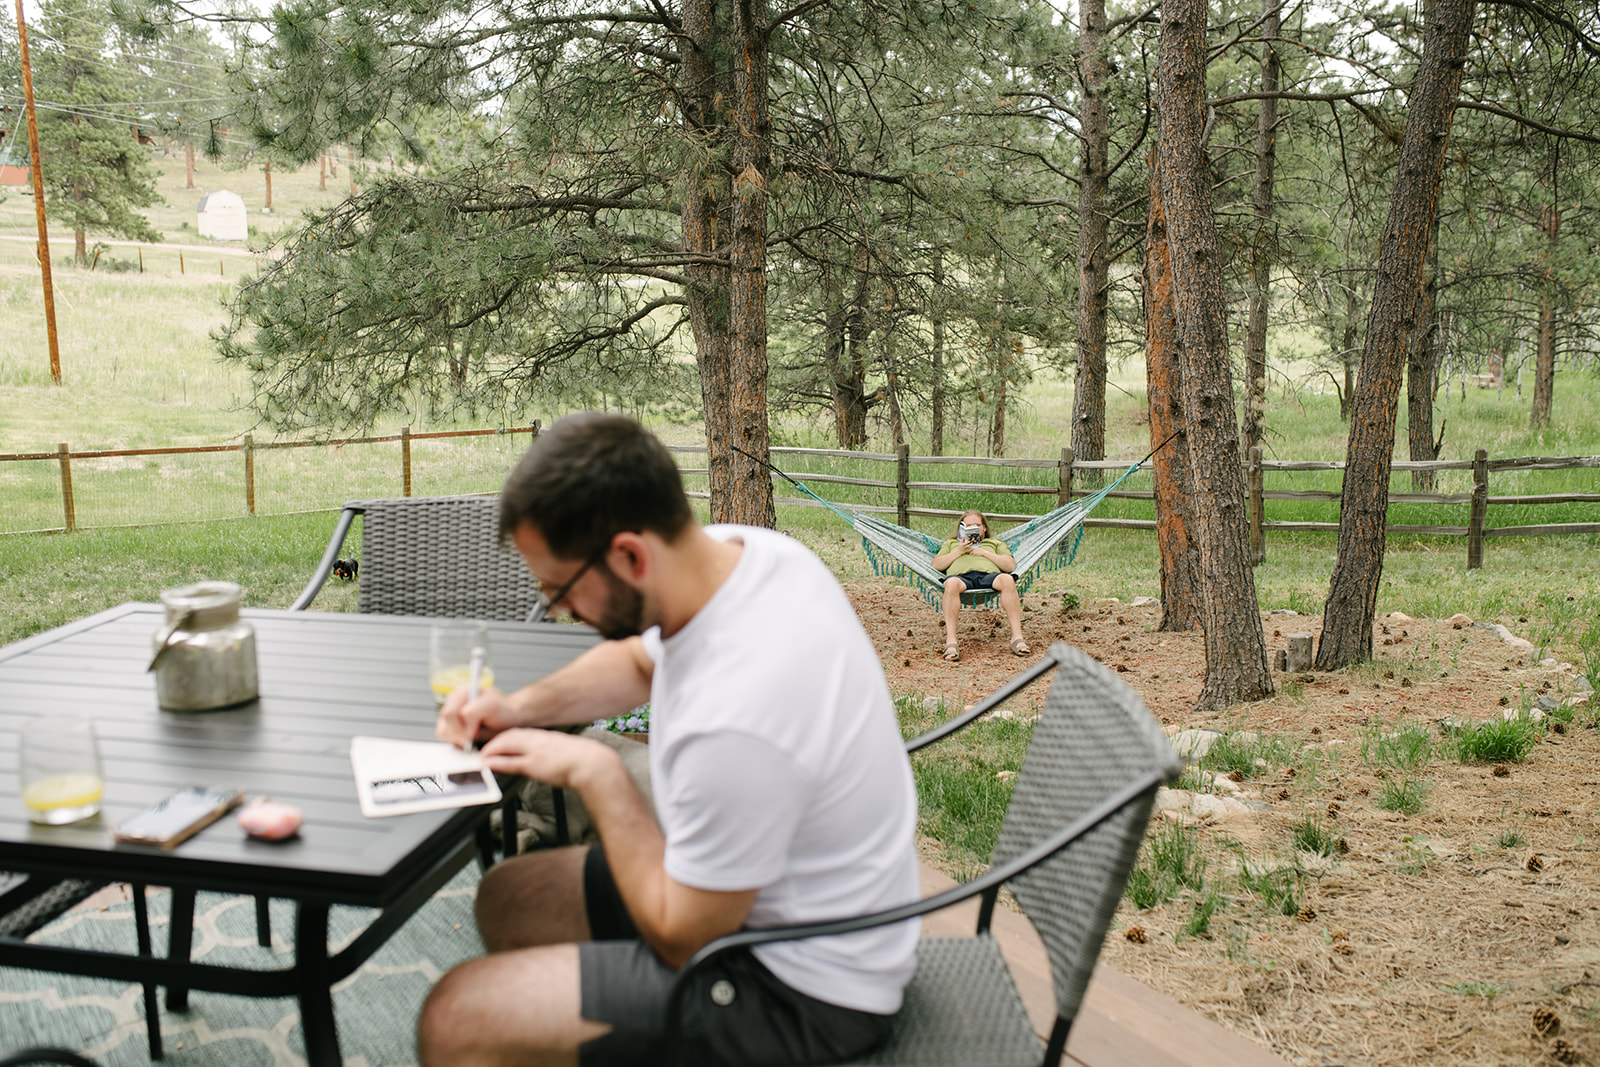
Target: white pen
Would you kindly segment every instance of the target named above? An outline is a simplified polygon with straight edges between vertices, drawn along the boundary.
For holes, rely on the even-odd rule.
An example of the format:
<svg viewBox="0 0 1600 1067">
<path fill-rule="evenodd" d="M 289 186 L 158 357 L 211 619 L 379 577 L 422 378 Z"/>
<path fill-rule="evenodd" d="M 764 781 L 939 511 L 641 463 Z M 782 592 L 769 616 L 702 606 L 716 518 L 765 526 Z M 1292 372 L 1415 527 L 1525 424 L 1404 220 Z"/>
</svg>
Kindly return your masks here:
<svg viewBox="0 0 1600 1067">
<path fill-rule="evenodd" d="M 481 686 L 481 678 L 487 654 L 484 648 L 476 646 L 471 650 L 468 683 L 468 702 L 476 700 L 480 694 Z M 457 746 L 465 752 L 470 746 L 464 743 Z"/>
</svg>

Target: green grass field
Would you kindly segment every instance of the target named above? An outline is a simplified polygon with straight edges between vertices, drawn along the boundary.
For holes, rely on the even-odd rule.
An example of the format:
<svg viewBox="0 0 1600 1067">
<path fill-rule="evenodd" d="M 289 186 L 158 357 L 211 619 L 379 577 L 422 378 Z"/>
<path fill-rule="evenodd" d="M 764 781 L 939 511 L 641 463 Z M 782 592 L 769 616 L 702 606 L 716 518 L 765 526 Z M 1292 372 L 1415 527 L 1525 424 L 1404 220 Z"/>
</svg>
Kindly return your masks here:
<svg viewBox="0 0 1600 1067">
<path fill-rule="evenodd" d="M 218 362 L 209 335 L 223 323 L 225 302 L 251 261 L 239 248 L 196 237 L 193 208 L 202 192 L 225 187 L 244 195 L 261 235 L 291 222 L 300 210 L 333 202 L 346 187 L 344 171 L 322 192 L 316 168 L 274 176 L 275 213 L 257 214 L 264 190 L 260 169 L 226 172 L 201 162 L 195 191 L 183 190 L 183 160 L 160 160 L 168 204 L 152 213 L 169 244 L 144 248 L 145 273 L 137 273 L 138 249 L 113 245 L 92 273 L 71 265 L 71 234 L 52 232 L 64 385 L 50 384 L 30 201 L 13 193 L 0 205 L 0 238 L 0 264 L 0 453 L 53 452 L 60 441 L 82 450 L 238 443 L 247 432 L 267 443 L 249 411 L 247 376 Z M 400 446 L 380 444 L 257 452 L 255 469 L 258 516 L 247 516 L 239 453 L 78 460 L 72 468 L 79 531 L 71 534 L 0 533 L 0 595 L 9 608 L 0 624 L 0 644 L 201 577 L 237 579 L 251 606 L 286 607 L 308 579 L 343 500 L 400 494 Z M 1549 652 L 1580 662 L 1589 621 L 1600 614 L 1600 537 L 1578 536 L 1490 540 L 1483 569 L 1468 572 L 1461 538 L 1391 536 L 1378 609 L 1438 618 L 1459 612 L 1512 625 Z M 1016 767 L 1027 741 L 1024 725 L 984 723 L 917 763 L 924 829 L 964 864 L 985 861 L 1010 789 L 994 772 Z M 1530 395 L 1474 389 L 1442 396 L 1437 415 L 1446 425 L 1443 459 L 1467 459 L 1480 446 L 1496 457 L 1600 454 L 1600 382 L 1593 373 L 1564 369 L 1558 378 L 1553 426 L 1536 434 L 1526 429 Z M 1266 451 L 1270 459 L 1342 460 L 1346 428 L 1304 335 L 1277 338 Z M 1071 569 L 1039 578 L 1038 591 L 1074 590 L 1082 598 L 1156 596 L 1159 566 L 1152 533 L 1091 528 Z M 1332 534 L 1273 534 L 1255 578 L 1260 606 L 1319 614 L 1334 561 Z M 494 490 L 526 444 L 522 436 L 414 444 L 413 491 L 418 495 Z M 1041 370 L 1008 412 L 1008 456 L 1050 458 L 1070 441 L 1071 383 Z M 59 469 L 53 459 L 0 463 L 0 531 L 42 530 L 63 524 Z M 779 526 L 811 545 L 844 581 L 867 580 L 872 573 L 854 535 L 839 519 L 821 508 L 779 506 Z M 1108 454 L 1129 463 L 1149 450 L 1142 363 L 1114 366 L 1108 397 Z M 921 464 L 911 471 L 915 481 L 1055 486 L 1055 470 Z M 1053 507 L 1054 496 L 918 491 L 915 506 L 1035 514 Z M 1493 475 L 1491 494 L 1596 492 L 1600 477 L 1589 470 Z M 1597 521 L 1600 507 L 1575 505 L 1491 507 L 1489 526 Z M 893 481 L 893 466 L 853 458 L 779 457 L 795 475 L 825 474 Z M 832 448 L 831 418 L 786 416 L 774 423 L 775 444 Z M 1397 524 L 1465 525 L 1467 505 L 1403 504 L 1390 511 Z M 951 419 L 945 451 L 969 455 L 982 450 L 988 431 L 968 414 Z M 1335 522 L 1332 502 L 1268 501 L 1269 519 Z M 1336 471 L 1269 475 L 1268 489 L 1337 489 Z M 820 493 L 839 502 L 892 504 L 893 491 L 818 484 Z M 923 729 L 944 712 L 899 693 L 905 729 Z M 355 588 L 330 584 L 317 601 L 322 610 L 354 610 Z M 1148 502 L 1109 500 L 1096 517 L 1151 518 Z M 700 426 L 663 423 L 655 428 L 672 444 L 703 444 Z M 456 428 L 398 414 L 379 423 L 374 432 Z M 1447 472 L 1438 481 L 1442 492 L 1468 491 L 1466 472 Z M 534 401 L 521 416 L 553 421 L 563 410 Z M 917 527 L 942 538 L 948 522 L 916 518 Z M 926 427 L 913 424 L 912 452 L 927 451 Z M 175 245 L 203 247 L 186 253 L 181 274 Z M 1391 489 L 1410 491 L 1410 475 L 1400 474 Z M 703 456 L 686 454 L 684 467 L 703 467 Z M 872 449 L 890 450 L 882 427 Z M 1143 471 L 1128 486 L 1149 488 Z"/>
</svg>

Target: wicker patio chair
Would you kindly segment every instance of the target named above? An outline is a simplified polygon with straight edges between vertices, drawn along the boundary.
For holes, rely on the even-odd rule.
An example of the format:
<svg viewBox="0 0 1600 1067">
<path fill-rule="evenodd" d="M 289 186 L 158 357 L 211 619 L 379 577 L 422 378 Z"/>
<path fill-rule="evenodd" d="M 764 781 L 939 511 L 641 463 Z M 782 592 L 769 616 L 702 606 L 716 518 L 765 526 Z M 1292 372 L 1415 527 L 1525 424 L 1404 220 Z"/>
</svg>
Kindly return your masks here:
<svg viewBox="0 0 1600 1067">
<path fill-rule="evenodd" d="M 0 1058 L 0 1067 L 31 1067 L 31 1065 L 63 1065 L 63 1067 L 96 1067 L 95 1062 L 68 1050 L 56 1048 L 32 1048 Z"/>
<path fill-rule="evenodd" d="M 537 599 L 537 586 L 516 550 L 498 541 L 498 499 L 492 495 L 384 499 L 347 502 L 316 571 L 290 610 L 305 610 L 326 583 L 356 516 L 363 516 L 358 584 L 358 610 L 363 613 L 440 616 L 535 622 L 543 614 Z"/>
<path fill-rule="evenodd" d="M 1076 649 L 1057 642 L 1043 659 L 966 713 L 907 744 L 912 751 L 962 728 L 1054 668 L 1056 675 L 1043 704 L 987 874 L 927 900 L 871 915 L 779 929 L 743 931 L 707 944 L 679 971 L 669 1008 L 669 1043 L 675 1062 L 686 1063 L 672 1031 L 701 966 L 733 948 L 802 937 L 838 934 L 912 918 L 981 894 L 980 918 L 974 938 L 924 939 L 918 949 L 917 968 L 886 1046 L 857 1062 L 865 1064 L 948 1065 L 955 1067 L 1053 1067 L 1061 1061 L 1071 1026 L 1141 842 L 1157 786 L 1178 776 L 1182 766 L 1139 696 L 1110 671 Z M 1000 886 L 1008 886 L 1044 941 L 1050 963 L 1058 1016 L 1047 1044 L 1039 1041 L 989 926 Z"/>
</svg>

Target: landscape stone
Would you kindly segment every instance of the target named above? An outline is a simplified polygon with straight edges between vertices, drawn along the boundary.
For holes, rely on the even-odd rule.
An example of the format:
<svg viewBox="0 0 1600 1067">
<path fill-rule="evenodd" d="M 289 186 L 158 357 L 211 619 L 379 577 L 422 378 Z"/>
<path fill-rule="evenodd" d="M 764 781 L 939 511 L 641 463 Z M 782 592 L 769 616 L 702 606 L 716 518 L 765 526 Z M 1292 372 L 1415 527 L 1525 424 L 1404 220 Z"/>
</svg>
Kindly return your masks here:
<svg viewBox="0 0 1600 1067">
<path fill-rule="evenodd" d="M 1281 608 L 1269 610 L 1270 615 L 1294 616 L 1299 615 L 1297 611 L 1293 609 Z"/>
<path fill-rule="evenodd" d="M 1388 621 L 1400 623 L 1413 621 L 1411 617 L 1401 612 L 1396 611 L 1391 613 L 1386 617 Z"/>
<path fill-rule="evenodd" d="M 1578 692 L 1589 692 L 1593 690 L 1593 686 L 1587 677 L 1581 676 L 1574 681 L 1573 686 L 1574 690 Z"/>
<path fill-rule="evenodd" d="M 1197 761 L 1203 758 L 1213 745 L 1222 735 L 1216 731 L 1201 729 L 1182 730 L 1171 738 L 1175 753 L 1186 760 Z"/>
<path fill-rule="evenodd" d="M 1468 616 L 1458 612 L 1447 620 L 1453 629 L 1459 629 L 1473 625 L 1473 620 Z"/>
<path fill-rule="evenodd" d="M 1548 712 L 1554 710 L 1561 705 L 1558 698 L 1552 695 L 1546 694 L 1539 696 L 1535 702 L 1535 708 Z"/>
<path fill-rule="evenodd" d="M 1129 606 L 1136 608 L 1161 605 L 1159 599 L 1145 596 L 1134 597 Z"/>
<path fill-rule="evenodd" d="M 1189 806 L 1189 812 L 1200 818 L 1207 818 L 1217 821 L 1224 821 L 1250 816 L 1253 810 L 1245 803 L 1230 797 L 1218 796 L 1210 794 L 1194 794 Z"/>
<path fill-rule="evenodd" d="M 1204 779 L 1209 787 L 1220 794 L 1235 796 L 1241 792 L 1241 787 L 1225 775 L 1213 773 L 1205 773 Z"/>
<path fill-rule="evenodd" d="M 1314 635 L 1308 632 L 1298 632 L 1287 635 L 1287 672 L 1298 673 L 1310 670 L 1312 664 Z"/>
<path fill-rule="evenodd" d="M 1187 791 L 1161 787 L 1157 789 L 1154 801 L 1154 808 L 1156 812 L 1177 811 L 1187 811 L 1194 794 Z"/>
<path fill-rule="evenodd" d="M 1589 694 L 1577 694 L 1568 697 L 1563 704 L 1564 707 L 1575 707 L 1587 705 L 1589 702 Z"/>
</svg>

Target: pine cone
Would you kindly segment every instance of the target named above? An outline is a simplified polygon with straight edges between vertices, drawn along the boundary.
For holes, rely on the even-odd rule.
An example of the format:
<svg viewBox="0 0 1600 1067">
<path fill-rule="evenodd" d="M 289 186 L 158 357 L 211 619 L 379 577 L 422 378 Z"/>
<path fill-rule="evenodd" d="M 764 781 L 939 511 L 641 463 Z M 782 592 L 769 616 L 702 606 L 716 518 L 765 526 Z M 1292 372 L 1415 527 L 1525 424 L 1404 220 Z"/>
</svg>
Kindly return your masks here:
<svg viewBox="0 0 1600 1067">
<path fill-rule="evenodd" d="M 1581 1049 L 1558 1037 L 1549 1046 L 1548 1053 L 1554 1059 L 1563 1064 L 1575 1064 L 1581 1062 L 1583 1055 Z"/>
<path fill-rule="evenodd" d="M 1534 1010 L 1532 1020 L 1534 1028 L 1541 1036 L 1552 1036 L 1559 1032 L 1562 1023 L 1558 1015 L 1548 1008 L 1541 1007 Z"/>
<path fill-rule="evenodd" d="M 1143 944 L 1147 943 L 1147 936 L 1145 930 L 1142 926 L 1132 926 L 1127 929 L 1124 934 L 1125 938 L 1130 942 L 1136 944 Z"/>
</svg>

